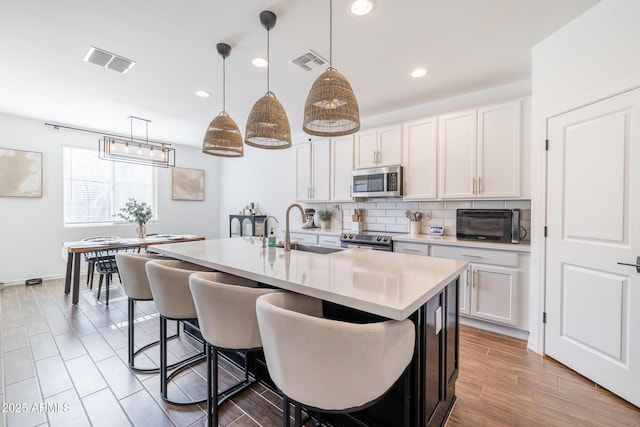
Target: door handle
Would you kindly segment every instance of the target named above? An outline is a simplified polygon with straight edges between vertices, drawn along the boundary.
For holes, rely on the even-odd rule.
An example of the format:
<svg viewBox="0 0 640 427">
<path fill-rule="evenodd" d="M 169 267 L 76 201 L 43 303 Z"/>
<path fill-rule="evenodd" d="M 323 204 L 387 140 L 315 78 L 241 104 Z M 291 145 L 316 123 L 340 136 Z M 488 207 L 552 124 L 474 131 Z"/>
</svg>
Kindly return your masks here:
<svg viewBox="0 0 640 427">
<path fill-rule="evenodd" d="M 633 264 L 620 262 L 616 263 L 619 265 L 622 265 L 635 267 L 637 272 L 640 273 L 640 257 L 639 255 L 636 259 L 636 264 Z"/>
</svg>

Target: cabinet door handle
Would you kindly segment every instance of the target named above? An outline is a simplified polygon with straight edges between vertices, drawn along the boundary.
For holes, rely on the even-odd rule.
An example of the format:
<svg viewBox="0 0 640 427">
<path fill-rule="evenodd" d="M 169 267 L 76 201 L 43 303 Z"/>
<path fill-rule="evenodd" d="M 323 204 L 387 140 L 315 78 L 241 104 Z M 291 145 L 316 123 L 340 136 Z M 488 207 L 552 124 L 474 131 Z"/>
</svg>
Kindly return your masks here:
<svg viewBox="0 0 640 427">
<path fill-rule="evenodd" d="M 461 256 L 466 257 L 478 259 L 480 259 L 484 257 L 479 255 L 465 254 L 461 254 Z"/>
<path fill-rule="evenodd" d="M 476 275 L 477 271 L 473 271 L 472 277 L 473 275 L 472 286 L 475 287 L 476 287 L 476 280 L 477 276 Z"/>
<path fill-rule="evenodd" d="M 470 275 L 471 271 L 467 268 L 466 273 L 466 279 L 467 277 L 466 283 L 466 287 L 469 287 L 469 284 L 471 280 Z"/>
<path fill-rule="evenodd" d="M 482 178 L 480 177 L 478 177 L 478 194 L 480 194 L 484 192 L 483 189 Z"/>
<path fill-rule="evenodd" d="M 476 194 L 476 179 L 474 176 L 472 179 L 472 193 L 475 194 Z"/>
</svg>

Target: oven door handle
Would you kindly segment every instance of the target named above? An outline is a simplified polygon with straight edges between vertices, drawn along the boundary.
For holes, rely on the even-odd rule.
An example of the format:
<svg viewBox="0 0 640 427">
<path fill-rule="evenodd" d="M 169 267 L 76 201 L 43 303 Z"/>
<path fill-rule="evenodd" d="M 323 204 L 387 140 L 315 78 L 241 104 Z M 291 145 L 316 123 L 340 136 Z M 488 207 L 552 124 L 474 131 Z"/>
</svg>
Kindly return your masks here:
<svg viewBox="0 0 640 427">
<path fill-rule="evenodd" d="M 352 249 L 362 249 L 373 250 L 373 247 L 368 245 L 351 244 L 347 244 L 347 248 Z"/>
</svg>

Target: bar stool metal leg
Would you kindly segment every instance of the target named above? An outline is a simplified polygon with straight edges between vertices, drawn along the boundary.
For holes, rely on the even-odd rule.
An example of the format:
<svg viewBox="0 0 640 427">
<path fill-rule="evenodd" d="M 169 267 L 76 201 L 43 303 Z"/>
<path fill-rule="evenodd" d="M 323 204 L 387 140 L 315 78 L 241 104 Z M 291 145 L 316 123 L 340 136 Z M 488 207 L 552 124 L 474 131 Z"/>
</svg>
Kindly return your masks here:
<svg viewBox="0 0 640 427">
<path fill-rule="evenodd" d="M 152 342 L 136 350 L 135 349 L 135 304 L 136 300 L 128 297 L 128 362 L 130 369 L 137 372 L 152 373 L 159 372 L 161 368 L 142 368 L 135 366 L 135 357 L 140 353 L 150 348 L 159 344 L 160 340 Z M 179 325 L 176 321 L 177 327 L 176 334 L 167 337 L 167 339 L 171 339 L 179 337 Z M 180 362 L 168 366 L 167 369 L 169 370 L 174 368 L 180 364 Z"/>
<path fill-rule="evenodd" d="M 167 344 L 167 318 L 161 315 L 160 316 L 160 386 L 162 399 L 172 404 L 181 406 L 202 403 L 208 400 L 205 396 L 203 399 L 183 402 L 175 401 L 168 398 L 168 384 L 174 377 L 184 370 L 200 362 L 206 358 L 206 354 L 204 351 L 179 362 L 173 365 L 175 368 L 171 374 L 168 374 L 169 366 L 168 367 Z"/>
</svg>

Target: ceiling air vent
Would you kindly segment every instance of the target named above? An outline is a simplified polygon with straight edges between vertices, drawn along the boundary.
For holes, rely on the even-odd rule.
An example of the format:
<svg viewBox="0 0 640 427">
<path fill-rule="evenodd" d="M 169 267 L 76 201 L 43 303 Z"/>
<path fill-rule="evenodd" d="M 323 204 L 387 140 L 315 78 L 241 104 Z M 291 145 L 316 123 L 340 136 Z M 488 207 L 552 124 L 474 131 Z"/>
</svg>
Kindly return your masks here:
<svg viewBox="0 0 640 427">
<path fill-rule="evenodd" d="M 92 46 L 83 59 L 86 62 L 92 63 L 118 72 L 124 74 L 126 74 L 135 64 L 135 62 L 125 58 Z"/>
<path fill-rule="evenodd" d="M 307 71 L 317 68 L 327 63 L 327 61 L 314 52 L 309 50 L 302 54 L 292 60 L 292 64 L 293 63 L 297 65 L 303 69 Z"/>
</svg>

